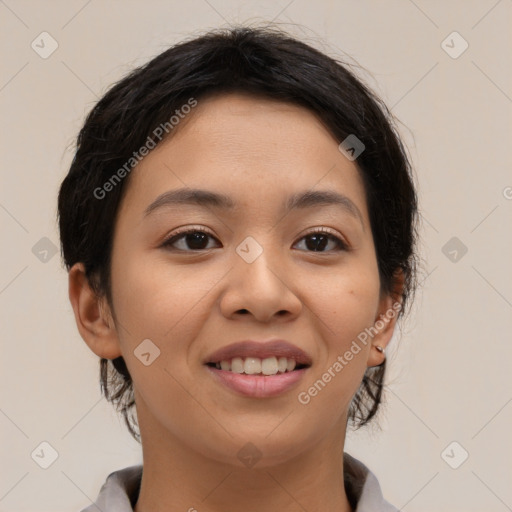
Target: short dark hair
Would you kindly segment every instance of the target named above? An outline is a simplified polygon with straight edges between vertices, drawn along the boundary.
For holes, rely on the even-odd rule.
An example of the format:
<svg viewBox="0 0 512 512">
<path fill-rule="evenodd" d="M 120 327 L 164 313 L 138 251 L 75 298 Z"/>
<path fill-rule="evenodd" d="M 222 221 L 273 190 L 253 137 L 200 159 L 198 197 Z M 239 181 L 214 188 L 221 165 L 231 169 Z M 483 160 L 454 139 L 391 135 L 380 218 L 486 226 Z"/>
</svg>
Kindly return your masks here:
<svg viewBox="0 0 512 512">
<path fill-rule="evenodd" d="M 402 300 L 401 316 L 416 284 L 417 199 L 409 160 L 394 123 L 394 119 L 386 105 L 344 64 L 274 27 L 252 28 L 242 26 L 226 29 L 217 29 L 171 47 L 131 73 L 110 88 L 89 113 L 77 138 L 76 152 L 68 173 L 62 183 L 58 198 L 58 212 L 62 257 L 68 271 L 77 261 L 84 264 L 86 277 L 96 294 L 106 298 L 111 306 L 111 255 L 115 218 L 130 178 L 129 174 L 109 189 L 109 193 L 100 199 L 95 192 L 106 184 L 154 134 L 156 127 L 165 125 L 174 113 L 193 98 L 197 100 L 216 93 L 241 92 L 302 106 L 317 114 L 338 141 L 354 134 L 365 146 L 356 163 L 364 183 L 382 290 Z M 140 442 L 138 424 L 132 409 L 135 404 L 131 377 L 122 356 L 112 360 L 100 359 L 101 389 L 105 396 L 122 413 L 131 435 Z M 360 387 L 352 400 L 348 416 L 356 427 L 363 425 L 374 416 L 381 401 L 385 364 L 367 369 Z M 396 275 L 400 270 L 404 276 L 403 291 L 395 291 Z"/>
</svg>

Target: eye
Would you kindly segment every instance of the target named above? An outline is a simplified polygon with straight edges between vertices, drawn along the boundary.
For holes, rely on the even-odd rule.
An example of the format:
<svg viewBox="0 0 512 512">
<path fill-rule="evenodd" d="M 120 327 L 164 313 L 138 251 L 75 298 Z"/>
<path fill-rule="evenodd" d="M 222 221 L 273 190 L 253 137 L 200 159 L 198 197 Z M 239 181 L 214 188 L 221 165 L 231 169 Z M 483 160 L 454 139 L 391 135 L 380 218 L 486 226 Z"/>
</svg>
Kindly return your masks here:
<svg viewBox="0 0 512 512">
<path fill-rule="evenodd" d="M 201 228 L 189 228 L 173 234 L 163 242 L 162 247 L 169 247 L 176 250 L 186 252 L 207 250 L 213 248 L 208 246 L 208 239 L 216 239 L 211 233 Z M 305 240 L 306 249 L 313 252 L 330 252 L 324 250 L 329 242 L 333 242 L 336 248 L 333 250 L 348 250 L 348 245 L 328 228 L 322 228 L 310 232 L 303 236 L 300 241 Z"/>
<path fill-rule="evenodd" d="M 197 251 L 210 249 L 213 247 L 207 247 L 208 238 L 215 238 L 207 231 L 200 228 L 188 228 L 190 229 L 183 230 L 173 234 L 167 240 L 163 242 L 162 247 L 170 247 L 179 251 L 186 251 L 184 252 Z M 180 246 L 178 247 L 178 242 L 180 242 Z"/>
<path fill-rule="evenodd" d="M 330 241 L 334 243 L 337 248 L 336 250 L 348 250 L 348 245 L 328 228 L 322 228 L 310 232 L 303 236 L 300 240 L 306 240 L 305 247 L 311 251 L 316 252 L 330 252 L 324 250 Z"/>
</svg>

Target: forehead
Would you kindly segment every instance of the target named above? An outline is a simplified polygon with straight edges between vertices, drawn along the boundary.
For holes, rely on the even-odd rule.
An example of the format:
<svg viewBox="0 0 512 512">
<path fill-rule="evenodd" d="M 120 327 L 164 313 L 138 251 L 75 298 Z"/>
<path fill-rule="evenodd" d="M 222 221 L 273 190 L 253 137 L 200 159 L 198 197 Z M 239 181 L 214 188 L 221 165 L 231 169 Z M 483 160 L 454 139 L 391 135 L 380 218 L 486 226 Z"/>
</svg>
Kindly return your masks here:
<svg viewBox="0 0 512 512">
<path fill-rule="evenodd" d="M 282 204 L 282 196 L 313 188 L 332 189 L 350 196 L 361 210 L 365 210 L 363 184 L 356 166 L 339 152 L 337 141 L 316 114 L 300 106 L 238 93 L 211 97 L 199 101 L 192 113 L 183 119 L 169 138 L 161 143 L 133 169 L 125 199 L 127 206 L 143 212 L 156 197 L 169 190 L 186 187 L 216 190 L 232 197 L 237 207 L 254 203 L 259 209 L 275 200 Z"/>
<path fill-rule="evenodd" d="M 194 142 L 204 150 L 214 149 L 219 156 L 227 157 L 232 153 L 243 155 L 244 159 L 256 158 L 260 159 L 264 156 L 261 151 L 262 147 L 271 152 L 273 160 L 291 158 L 290 151 L 299 152 L 318 152 L 318 143 L 321 138 L 325 144 L 327 141 L 337 145 L 336 140 L 315 113 L 301 106 L 240 93 L 217 95 L 200 100 L 192 116 L 185 120 L 183 130 L 179 130 L 173 138 L 178 142 L 183 139 L 189 140 L 194 136 L 201 139 Z M 206 144 L 200 144 L 203 139 Z M 301 148 L 297 147 L 300 142 Z"/>
</svg>

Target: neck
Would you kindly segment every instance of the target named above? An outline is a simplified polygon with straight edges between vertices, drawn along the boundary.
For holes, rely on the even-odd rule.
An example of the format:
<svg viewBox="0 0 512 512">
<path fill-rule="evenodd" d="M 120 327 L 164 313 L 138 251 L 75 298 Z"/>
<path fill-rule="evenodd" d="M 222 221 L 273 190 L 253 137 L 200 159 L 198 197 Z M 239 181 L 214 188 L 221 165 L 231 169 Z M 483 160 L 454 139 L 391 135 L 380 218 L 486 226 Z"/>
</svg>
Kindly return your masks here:
<svg viewBox="0 0 512 512">
<path fill-rule="evenodd" d="M 330 512 L 353 512 L 345 492 L 343 476 L 343 450 L 346 425 L 336 424 L 328 436 L 291 459 L 275 464 L 262 458 L 251 468 L 231 464 L 208 457 L 185 445 L 160 425 L 145 425 L 139 416 L 143 453 L 143 473 L 138 500 L 133 512 L 187 511 L 192 512 L 227 512 L 243 510 L 247 512 L 295 512 L 299 510 Z"/>
</svg>

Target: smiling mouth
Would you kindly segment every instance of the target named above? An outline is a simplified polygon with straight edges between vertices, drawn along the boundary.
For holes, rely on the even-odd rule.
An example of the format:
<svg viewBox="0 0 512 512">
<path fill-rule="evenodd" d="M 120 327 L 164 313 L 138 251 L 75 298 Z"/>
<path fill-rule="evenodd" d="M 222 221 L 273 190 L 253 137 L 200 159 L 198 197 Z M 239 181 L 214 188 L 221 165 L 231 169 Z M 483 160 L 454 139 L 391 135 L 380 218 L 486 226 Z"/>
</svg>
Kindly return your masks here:
<svg viewBox="0 0 512 512">
<path fill-rule="evenodd" d="M 220 370 L 227 371 L 233 373 L 260 376 L 270 376 L 288 373 L 309 367 L 309 365 L 297 363 L 294 358 L 280 357 L 273 357 L 268 358 L 246 357 L 237 357 L 227 360 L 205 363 L 210 367 Z"/>
</svg>

